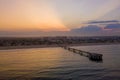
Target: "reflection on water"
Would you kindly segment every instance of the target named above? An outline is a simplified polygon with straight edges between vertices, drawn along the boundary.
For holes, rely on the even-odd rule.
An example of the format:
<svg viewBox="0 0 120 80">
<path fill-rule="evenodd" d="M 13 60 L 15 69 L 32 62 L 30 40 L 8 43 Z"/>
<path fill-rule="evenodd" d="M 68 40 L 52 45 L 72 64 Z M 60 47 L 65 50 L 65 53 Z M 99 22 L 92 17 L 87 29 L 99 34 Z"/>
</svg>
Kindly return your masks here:
<svg viewBox="0 0 120 80">
<path fill-rule="evenodd" d="M 21 80 L 21 79 L 24 80 L 120 80 L 120 61 L 119 63 L 120 55 L 120 45 L 100 45 L 98 46 L 84 46 L 74 47 L 82 50 L 87 51 L 99 53 L 105 55 L 103 56 L 104 62 L 102 63 L 97 63 L 89 61 L 88 58 L 81 56 L 78 54 L 73 53 L 68 51 L 61 48 L 42 48 L 24 49 L 6 50 L 1 50 L 0 53 L 0 80 L 16 79 Z"/>
</svg>

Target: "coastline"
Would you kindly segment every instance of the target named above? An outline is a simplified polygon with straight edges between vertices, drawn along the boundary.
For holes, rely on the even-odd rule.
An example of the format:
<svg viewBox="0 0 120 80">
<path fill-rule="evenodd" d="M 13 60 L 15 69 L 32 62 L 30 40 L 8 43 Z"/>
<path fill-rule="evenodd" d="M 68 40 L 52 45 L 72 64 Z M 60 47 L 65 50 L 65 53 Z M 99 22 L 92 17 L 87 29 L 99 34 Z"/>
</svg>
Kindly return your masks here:
<svg viewBox="0 0 120 80">
<path fill-rule="evenodd" d="M 10 46 L 0 47 L 0 50 L 4 50 L 15 49 L 25 49 L 38 48 L 48 48 L 52 47 L 50 48 L 55 47 L 60 47 L 56 44 L 57 45 L 53 44 L 55 45 L 37 45 L 23 46 Z M 80 44 L 69 44 L 66 46 L 88 46 L 101 45 L 120 45 L 120 43 L 82 43 Z M 64 46 L 66 45 L 61 45 Z"/>
</svg>

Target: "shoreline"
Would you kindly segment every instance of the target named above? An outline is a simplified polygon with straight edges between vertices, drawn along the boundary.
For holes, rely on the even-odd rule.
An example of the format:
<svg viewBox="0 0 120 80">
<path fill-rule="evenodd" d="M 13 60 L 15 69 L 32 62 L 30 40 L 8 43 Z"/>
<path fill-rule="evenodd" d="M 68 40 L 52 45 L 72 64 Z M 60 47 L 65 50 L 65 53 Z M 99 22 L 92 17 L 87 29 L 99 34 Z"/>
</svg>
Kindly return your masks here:
<svg viewBox="0 0 120 80">
<path fill-rule="evenodd" d="M 0 47 L 0 50 L 4 50 L 17 49 L 25 49 L 38 48 L 49 48 L 60 47 L 60 46 L 53 44 L 55 45 L 37 45 L 23 46 L 10 46 Z M 66 46 L 89 46 L 102 45 L 120 45 L 120 43 L 83 43 L 79 44 L 70 44 Z M 66 45 L 61 45 L 64 46 Z"/>
</svg>

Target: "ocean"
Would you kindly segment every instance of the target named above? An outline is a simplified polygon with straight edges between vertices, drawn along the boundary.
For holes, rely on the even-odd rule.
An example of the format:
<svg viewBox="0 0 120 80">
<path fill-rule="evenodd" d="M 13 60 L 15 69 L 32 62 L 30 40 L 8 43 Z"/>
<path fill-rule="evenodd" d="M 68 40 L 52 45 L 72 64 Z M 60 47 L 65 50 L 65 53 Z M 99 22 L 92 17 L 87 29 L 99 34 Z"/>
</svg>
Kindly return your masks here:
<svg viewBox="0 0 120 80">
<path fill-rule="evenodd" d="M 22 49 L 16 49 L 4 50 L 0 50 L 0 80 L 120 80 L 120 45 L 93 45 L 91 46 L 72 46 L 77 49 L 78 49 L 95 53 L 103 54 L 103 60 L 102 62 L 98 62 L 90 61 L 88 58 L 75 53 L 73 53 L 58 47 L 52 48 L 40 48 Z"/>
</svg>

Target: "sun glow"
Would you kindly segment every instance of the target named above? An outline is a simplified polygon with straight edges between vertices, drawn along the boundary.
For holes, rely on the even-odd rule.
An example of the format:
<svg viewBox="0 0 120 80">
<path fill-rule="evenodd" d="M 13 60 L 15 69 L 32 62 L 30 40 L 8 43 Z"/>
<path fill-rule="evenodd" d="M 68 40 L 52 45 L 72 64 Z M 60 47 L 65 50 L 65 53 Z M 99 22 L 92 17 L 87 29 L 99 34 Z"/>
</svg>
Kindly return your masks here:
<svg viewBox="0 0 120 80">
<path fill-rule="evenodd" d="M 33 30 L 50 31 L 67 31 L 69 30 L 62 22 L 57 14 L 57 13 L 50 4 L 49 5 L 46 1 L 42 1 L 41 4 L 38 4 L 33 1 L 33 0 L 28 2 L 23 0 L 19 1 L 16 1 L 16 5 L 12 6 L 14 7 L 8 8 L 10 7 L 5 8 L 2 12 L 2 15 L 0 15 L 0 28 L 3 30 L 7 30 L 5 29 L 12 30 Z M 6 6 L 8 6 L 7 4 Z M 4 5 L 3 6 L 4 8 Z"/>
</svg>

